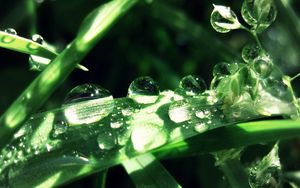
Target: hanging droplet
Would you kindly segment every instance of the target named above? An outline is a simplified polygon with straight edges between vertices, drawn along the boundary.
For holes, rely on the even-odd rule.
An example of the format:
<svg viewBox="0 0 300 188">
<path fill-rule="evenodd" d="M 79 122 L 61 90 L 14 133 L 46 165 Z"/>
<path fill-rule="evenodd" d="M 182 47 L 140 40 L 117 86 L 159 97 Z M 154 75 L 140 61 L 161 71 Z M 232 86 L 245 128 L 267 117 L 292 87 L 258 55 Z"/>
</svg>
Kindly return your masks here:
<svg viewBox="0 0 300 188">
<path fill-rule="evenodd" d="M 259 56 L 261 52 L 261 48 L 257 45 L 253 44 L 248 44 L 250 45 L 247 45 L 243 48 L 242 53 L 242 57 L 244 61 L 248 63 L 252 61 Z"/>
<path fill-rule="evenodd" d="M 238 20 L 236 14 L 232 11 L 230 7 L 228 7 L 217 5 L 212 5 L 214 6 L 214 10 L 212 12 L 210 20 L 212 27 L 218 32 L 222 33 L 226 33 L 234 29 L 238 29 L 242 26 L 241 25 Z"/>
<path fill-rule="evenodd" d="M 7 44 L 12 42 L 16 39 L 12 36 L 6 35 L 7 36 L 3 36 L 1 40 L 3 43 L 7 43 Z M 11 28 L 8 28 L 3 31 L 5 32 L 12 35 L 17 35 L 17 33 L 15 29 Z"/>
<path fill-rule="evenodd" d="M 101 150 L 110 150 L 116 147 L 117 146 L 116 142 L 116 138 L 115 137 L 111 132 L 105 131 L 100 133 L 99 133 L 97 137 L 97 141 L 98 145 Z"/>
<path fill-rule="evenodd" d="M 273 65 L 271 60 L 269 59 L 271 58 L 265 57 L 260 57 L 256 58 L 253 62 L 253 64 L 254 70 L 258 73 L 260 77 L 264 78 L 268 77 L 271 73 L 273 69 Z"/>
<path fill-rule="evenodd" d="M 264 0 L 245 0 L 242 6 L 242 10 L 241 11 L 243 19 L 250 25 L 253 26 L 253 30 L 254 28 L 256 32 L 261 32 L 267 28 L 272 23 L 273 23 L 276 17 L 277 13 L 276 7 L 274 1 Z"/>
<path fill-rule="evenodd" d="M 135 79 L 130 85 L 128 91 L 128 97 L 132 99 L 138 103 L 143 104 L 150 104 L 156 102 L 157 98 L 158 100 L 159 92 L 159 87 L 158 85 L 152 78 L 148 77 L 142 77 Z"/>
<path fill-rule="evenodd" d="M 30 70 L 37 71 L 43 71 L 51 61 L 52 60 L 43 57 L 32 55 L 30 55 L 29 58 L 29 64 Z"/>
<path fill-rule="evenodd" d="M 93 84 L 84 84 L 76 87 L 70 91 L 65 99 L 65 103 L 62 105 L 66 108 L 64 112 L 66 117 L 70 124 L 76 125 L 83 124 L 88 124 L 96 122 L 100 120 L 108 115 L 112 112 L 114 107 L 114 103 L 113 98 L 109 91 L 97 85 Z"/>
<path fill-rule="evenodd" d="M 207 87 L 205 82 L 201 77 L 193 75 L 188 75 L 181 79 L 179 86 L 179 89 L 184 91 L 186 95 L 197 95 L 203 93 L 206 89 Z"/>
<path fill-rule="evenodd" d="M 37 43 L 42 45 L 44 41 L 43 37 L 38 34 L 34 34 L 32 37 L 32 41 L 36 42 Z"/>
</svg>

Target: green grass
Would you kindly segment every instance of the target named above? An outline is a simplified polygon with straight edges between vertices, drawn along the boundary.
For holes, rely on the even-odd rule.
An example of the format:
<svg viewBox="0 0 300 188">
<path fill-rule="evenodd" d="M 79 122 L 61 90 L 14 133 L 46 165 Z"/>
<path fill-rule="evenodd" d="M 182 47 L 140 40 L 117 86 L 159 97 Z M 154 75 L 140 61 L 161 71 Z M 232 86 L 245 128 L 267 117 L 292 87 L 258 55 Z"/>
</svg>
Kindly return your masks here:
<svg viewBox="0 0 300 188">
<path fill-rule="evenodd" d="M 298 25 L 299 20 L 291 4 L 284 1 L 257 0 L 232 3 L 232 8 L 217 4 L 204 7 L 202 18 L 206 21 L 197 21 L 193 17 L 193 6 L 196 1 L 185 2 L 121 0 L 112 0 L 102 4 L 94 3 L 97 7 L 90 7 L 81 0 L 69 6 L 61 2 L 45 2 L 40 4 L 31 0 L 27 0 L 21 13 L 29 22 L 28 32 L 31 36 L 41 29 L 38 20 L 44 5 L 53 6 L 54 13 L 62 10 L 74 16 L 73 20 L 66 21 L 60 14 L 61 32 L 71 33 L 73 39 L 67 42 L 65 47 L 45 41 L 40 43 L 10 32 L 0 31 L 0 47 L 19 55 L 24 54 L 35 60 L 43 58 L 48 63 L 28 61 L 42 70 L 18 96 L 9 107 L 0 104 L 3 113 L 0 118 L 0 187 L 80 187 L 85 183 L 90 186 L 99 187 L 116 186 L 129 187 L 133 184 L 137 187 L 189 187 L 193 185 L 199 187 L 299 187 L 297 159 L 300 153 L 293 143 L 298 141 L 300 130 L 300 111 L 297 82 L 298 72 L 293 72 L 294 62 L 300 58 L 294 51 L 293 44 L 285 49 L 291 49 L 288 54 L 278 54 L 276 50 L 284 49 L 274 38 L 281 36 L 280 30 L 296 28 L 290 38 L 286 35 L 282 35 L 281 43 L 299 38 Z M 132 180 L 119 178 L 119 174 L 111 172 L 117 167 L 122 165 Z M 176 158 L 184 162 L 184 166 L 177 165 L 169 166 L 167 161 L 172 161 Z M 198 163 L 209 160 L 211 155 L 214 164 L 209 163 L 199 167 Z M 112 93 L 97 84 L 81 84 L 99 82 L 111 89 Z M 12 19 L 18 28 L 20 18 L 16 16 Z M 128 91 L 120 92 L 118 98 L 113 98 L 118 91 L 124 89 L 123 84 Z M 87 15 L 74 14 L 79 7 Z M 72 74 L 78 75 L 75 84 L 71 82 Z M 46 32 L 54 32 L 60 27 L 53 27 Z M 78 85 L 67 94 L 70 85 Z M 73 71 L 76 67 L 85 71 Z M 212 29 L 222 34 L 216 35 Z M 196 73 L 205 75 L 203 79 Z M 288 72 L 297 76 L 287 76 Z M 150 77 L 158 77 L 157 82 Z M 12 96 L 8 95 L 2 96 L 8 99 Z M 282 14 L 288 16 L 281 20 Z M 205 80 L 212 80 L 207 85 Z M 285 58 L 280 56 L 293 55 Z M 4 18 L 2 23 L 8 22 Z M 180 79 L 183 74 L 188 74 Z"/>
</svg>

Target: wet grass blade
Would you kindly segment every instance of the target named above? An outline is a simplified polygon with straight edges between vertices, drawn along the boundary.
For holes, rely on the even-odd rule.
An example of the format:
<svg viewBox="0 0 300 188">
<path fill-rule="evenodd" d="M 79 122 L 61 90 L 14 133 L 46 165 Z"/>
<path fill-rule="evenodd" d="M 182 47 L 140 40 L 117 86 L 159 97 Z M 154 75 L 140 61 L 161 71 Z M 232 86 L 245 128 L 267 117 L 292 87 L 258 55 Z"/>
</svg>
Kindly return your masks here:
<svg viewBox="0 0 300 188">
<path fill-rule="evenodd" d="M 181 188 L 181 187 L 176 181 L 162 165 L 156 158 L 156 157 L 151 154 L 144 154 L 128 160 L 122 163 L 122 164 L 134 182 L 136 187 L 139 188 L 147 187 L 152 188 Z"/>
<path fill-rule="evenodd" d="M 0 149 L 4 146 L 16 131 L 29 116 L 42 105 L 55 90 L 67 77 L 76 66 L 86 55 L 93 47 L 104 35 L 107 30 L 112 26 L 114 22 L 124 14 L 136 1 L 132 0 L 114 0 L 107 4 L 98 8 L 89 15 L 87 17 L 83 23 L 78 35 L 64 51 L 54 59 L 50 65 L 35 79 L 15 101 L 0 118 Z M 4 43 L 6 47 L 21 51 L 28 52 L 27 46 L 28 44 L 35 45 L 32 47 L 37 47 L 41 50 L 38 45 L 22 38 L 2 32 L 0 34 L 2 42 L 4 37 L 9 37 L 13 39 L 17 39 L 21 44 L 17 43 L 12 47 Z M 46 52 L 49 56 L 49 51 Z"/>
</svg>

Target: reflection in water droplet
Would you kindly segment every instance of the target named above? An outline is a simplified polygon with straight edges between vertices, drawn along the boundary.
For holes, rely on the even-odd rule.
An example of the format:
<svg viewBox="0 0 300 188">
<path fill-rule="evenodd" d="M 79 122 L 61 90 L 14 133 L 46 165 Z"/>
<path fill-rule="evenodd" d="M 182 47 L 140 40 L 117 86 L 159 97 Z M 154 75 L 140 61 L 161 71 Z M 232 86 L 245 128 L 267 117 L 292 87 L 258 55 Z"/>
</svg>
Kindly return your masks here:
<svg viewBox="0 0 300 188">
<path fill-rule="evenodd" d="M 34 34 L 32 37 L 32 41 L 36 42 L 37 43 L 42 45 L 44 41 L 43 37 L 38 34 Z"/>
<path fill-rule="evenodd" d="M 65 115 L 70 124 L 76 125 L 83 124 L 88 124 L 96 122 L 100 120 L 108 115 L 112 112 L 114 107 L 114 103 L 113 98 L 109 91 L 97 85 L 93 84 L 84 84 L 76 87 L 70 91 L 65 99 L 65 103 L 62 105 L 67 108 L 65 108 Z"/>
<path fill-rule="evenodd" d="M 205 118 L 205 115 L 203 111 L 198 111 L 194 114 L 199 118 L 201 119 Z"/>
<path fill-rule="evenodd" d="M 261 51 L 260 47 L 255 44 L 249 44 L 245 46 L 242 51 L 242 57 L 244 61 L 248 63 L 252 61 L 260 55 Z"/>
<path fill-rule="evenodd" d="M 156 102 L 157 98 L 158 100 L 159 92 L 159 87 L 158 85 L 152 78 L 148 77 L 140 77 L 136 79 L 130 84 L 128 91 L 128 97 L 132 99 L 138 103 L 144 104 L 148 104 Z"/>
<path fill-rule="evenodd" d="M 269 58 L 265 56 L 261 57 L 259 57 L 254 60 L 253 63 L 254 70 L 258 73 L 260 77 L 264 78 L 268 77 L 271 73 L 273 69 L 273 65 L 270 59 L 271 58 Z"/>
<path fill-rule="evenodd" d="M 112 133 L 110 132 L 104 131 L 106 132 L 103 132 L 99 133 L 97 137 L 97 141 L 98 145 L 101 150 L 110 150 L 116 147 L 117 146 L 116 143 L 116 139 Z"/>
<path fill-rule="evenodd" d="M 200 76 L 192 75 L 188 75 L 181 79 L 179 86 L 179 89 L 184 91 L 186 95 L 197 95 L 203 93 L 206 89 L 207 87 L 205 82 Z"/>
</svg>

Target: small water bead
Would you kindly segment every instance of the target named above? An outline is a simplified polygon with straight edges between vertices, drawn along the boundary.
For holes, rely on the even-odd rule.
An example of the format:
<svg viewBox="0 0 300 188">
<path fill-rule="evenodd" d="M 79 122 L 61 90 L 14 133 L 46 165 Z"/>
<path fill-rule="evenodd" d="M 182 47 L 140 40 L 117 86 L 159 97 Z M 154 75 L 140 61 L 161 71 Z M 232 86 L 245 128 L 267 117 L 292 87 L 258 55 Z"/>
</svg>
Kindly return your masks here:
<svg viewBox="0 0 300 188">
<path fill-rule="evenodd" d="M 242 51 L 242 57 L 244 61 L 248 63 L 252 61 L 259 56 L 261 52 L 261 49 L 258 45 L 254 44 L 249 44 L 245 46 Z"/>
<path fill-rule="evenodd" d="M 181 79 L 179 86 L 180 89 L 184 91 L 188 95 L 195 95 L 203 93 L 207 88 L 205 81 L 199 76 L 193 75 L 188 75 Z"/>
<path fill-rule="evenodd" d="M 202 119 L 206 117 L 205 113 L 202 111 L 198 111 L 194 114 L 199 118 Z"/>
<path fill-rule="evenodd" d="M 196 132 L 202 133 L 206 131 L 207 129 L 208 131 L 208 126 L 204 123 L 200 123 L 196 124 L 194 128 Z"/>
<path fill-rule="evenodd" d="M 1 40 L 3 43 L 7 43 L 7 44 L 12 42 L 16 39 L 12 36 L 10 36 L 6 35 L 8 36 L 3 36 Z M 17 35 L 17 33 L 15 29 L 11 28 L 8 28 L 3 31 L 5 32 L 12 35 Z"/>
<path fill-rule="evenodd" d="M 273 69 L 273 64 L 270 58 L 266 56 L 262 56 L 264 57 L 259 57 L 254 60 L 253 62 L 253 66 L 254 70 L 258 73 L 261 78 L 265 78 L 269 76 L 270 76 L 271 73 Z"/>
<path fill-rule="evenodd" d="M 37 43 L 42 45 L 44 41 L 43 37 L 38 34 L 34 34 L 32 37 L 32 41 L 36 42 Z"/>
<path fill-rule="evenodd" d="M 3 31 L 5 32 L 13 35 L 17 35 L 17 33 L 15 29 L 11 28 L 8 28 Z"/>
<path fill-rule="evenodd" d="M 158 100 L 159 92 L 159 87 L 157 83 L 150 77 L 146 77 L 140 77 L 134 80 L 130 85 L 128 91 L 128 97 L 132 99 L 138 103 L 143 104 L 150 104 L 156 102 L 157 98 Z"/>
<path fill-rule="evenodd" d="M 109 91 L 95 84 L 84 84 L 76 87 L 69 92 L 66 97 L 63 106 L 66 107 L 64 113 L 69 123 L 73 125 L 88 124 L 96 122 L 100 120 L 108 115 L 113 111 L 114 107 L 114 103 L 113 98 Z"/>
<path fill-rule="evenodd" d="M 97 141 L 98 145 L 101 150 L 110 150 L 116 147 L 117 145 L 115 136 L 110 132 L 106 131 L 99 133 L 97 137 Z"/>
<path fill-rule="evenodd" d="M 30 70 L 37 71 L 43 71 L 51 61 L 50 59 L 38 56 L 32 55 L 30 55 L 29 58 L 29 64 Z"/>
</svg>

